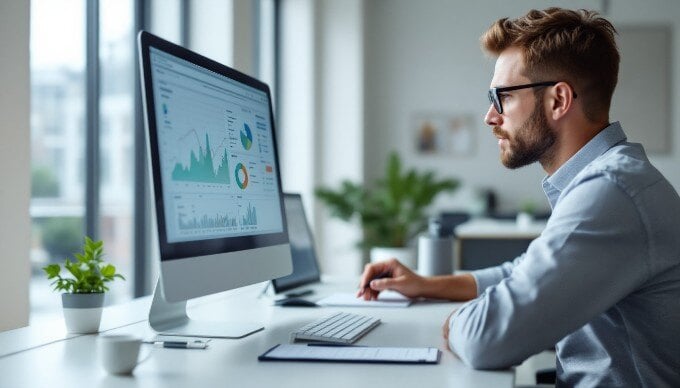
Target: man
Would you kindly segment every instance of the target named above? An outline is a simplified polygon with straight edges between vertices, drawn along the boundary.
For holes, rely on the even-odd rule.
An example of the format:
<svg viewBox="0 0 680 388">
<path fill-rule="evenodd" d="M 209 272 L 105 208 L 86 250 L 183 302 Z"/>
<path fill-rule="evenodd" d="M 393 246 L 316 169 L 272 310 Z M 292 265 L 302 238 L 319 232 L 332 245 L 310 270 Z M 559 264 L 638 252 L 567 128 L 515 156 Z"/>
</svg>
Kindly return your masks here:
<svg viewBox="0 0 680 388">
<path fill-rule="evenodd" d="M 491 105 L 484 119 L 498 139 L 502 164 L 513 169 L 538 161 L 548 175 L 541 183 L 553 211 L 544 231 L 519 258 L 499 266 L 465 274 L 426 278 L 416 275 L 395 260 L 367 266 L 361 278 L 359 296 L 373 300 L 381 290 L 393 289 L 412 296 L 470 300 L 446 320 L 444 334 L 450 348 L 467 364 L 479 369 L 504 368 L 521 363 L 524 359 L 556 344 L 558 385 L 579 386 L 680 386 L 680 198 L 666 179 L 650 164 L 641 145 L 628 143 L 619 122 L 609 122 L 609 109 L 618 74 L 619 54 L 614 40 L 615 28 L 594 12 L 552 8 L 542 11 L 533 10 L 518 20 L 499 19 L 481 38 L 484 49 L 497 58 L 489 95 Z M 387 272 L 391 277 L 370 280 Z"/>
</svg>

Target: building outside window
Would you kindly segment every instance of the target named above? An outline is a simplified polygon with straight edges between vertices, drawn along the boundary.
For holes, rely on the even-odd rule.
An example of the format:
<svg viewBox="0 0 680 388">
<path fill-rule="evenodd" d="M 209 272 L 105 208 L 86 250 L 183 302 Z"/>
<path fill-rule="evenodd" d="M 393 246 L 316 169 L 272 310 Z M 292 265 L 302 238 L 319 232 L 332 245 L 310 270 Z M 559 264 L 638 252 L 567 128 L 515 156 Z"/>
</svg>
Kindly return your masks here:
<svg viewBox="0 0 680 388">
<path fill-rule="evenodd" d="M 31 324 L 37 316 L 49 318 L 60 312 L 59 296 L 52 292 L 40 268 L 48 263 L 62 261 L 79 247 L 84 231 L 84 176 L 85 114 L 85 3 L 81 0 L 32 0 L 31 5 L 31 179 L 32 185 L 30 211 L 32 222 L 31 250 L 30 255 L 32 273 L 31 290 Z"/>
</svg>

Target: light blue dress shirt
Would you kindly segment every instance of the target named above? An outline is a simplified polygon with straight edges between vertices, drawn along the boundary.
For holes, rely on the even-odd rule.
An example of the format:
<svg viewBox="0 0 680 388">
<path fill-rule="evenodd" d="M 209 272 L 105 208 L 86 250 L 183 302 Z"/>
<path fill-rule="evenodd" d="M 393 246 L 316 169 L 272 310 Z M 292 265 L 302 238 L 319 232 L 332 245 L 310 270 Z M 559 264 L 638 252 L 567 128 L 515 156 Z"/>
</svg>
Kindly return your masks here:
<svg viewBox="0 0 680 388">
<path fill-rule="evenodd" d="M 650 164 L 641 145 L 628 142 L 618 122 L 604 129 L 552 175 L 544 179 L 543 186 L 553 211 L 545 229 L 520 257 L 499 266 L 473 272 L 478 288 L 478 297 L 461 307 L 450 320 L 450 347 L 466 364 L 479 369 L 505 368 L 518 364 L 532 355 L 556 345 L 558 386 L 619 386 L 680 387 L 680 199 L 673 186 Z"/>
</svg>

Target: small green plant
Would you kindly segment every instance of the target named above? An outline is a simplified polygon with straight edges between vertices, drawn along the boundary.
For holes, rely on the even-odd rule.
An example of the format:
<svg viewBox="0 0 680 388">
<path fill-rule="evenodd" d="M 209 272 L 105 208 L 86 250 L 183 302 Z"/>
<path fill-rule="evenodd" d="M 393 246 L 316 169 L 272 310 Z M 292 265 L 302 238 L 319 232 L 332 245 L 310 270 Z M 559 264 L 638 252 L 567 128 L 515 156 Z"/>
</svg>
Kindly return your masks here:
<svg viewBox="0 0 680 388">
<path fill-rule="evenodd" d="M 333 189 L 322 187 L 316 189 L 315 194 L 329 209 L 332 215 L 346 221 L 358 218 L 363 230 L 363 240 L 359 245 L 366 248 L 379 247 L 405 247 L 410 240 L 425 228 L 427 221 L 425 210 L 441 192 L 453 192 L 459 185 L 459 181 L 455 179 L 437 179 L 432 171 L 419 172 L 414 169 L 404 169 L 397 153 L 393 151 L 389 157 L 384 178 L 380 179 L 370 188 L 345 180 L 339 189 Z"/>
<path fill-rule="evenodd" d="M 117 273 L 114 265 L 103 262 L 103 241 L 94 241 L 86 236 L 83 248 L 83 252 L 74 254 L 75 261 L 71 261 L 67 258 L 64 264 L 64 268 L 71 274 L 72 278 L 65 278 L 60 275 L 61 267 L 59 264 L 51 264 L 42 268 L 47 275 L 48 280 L 55 279 L 52 283 L 55 291 L 62 291 L 68 293 L 102 293 L 110 289 L 105 285 L 117 278 L 125 280 L 123 276 Z"/>
<path fill-rule="evenodd" d="M 526 200 L 524 201 L 523 201 L 520 207 L 520 211 L 524 213 L 526 213 L 532 215 L 536 213 L 537 207 L 536 203 L 530 200 Z"/>
</svg>

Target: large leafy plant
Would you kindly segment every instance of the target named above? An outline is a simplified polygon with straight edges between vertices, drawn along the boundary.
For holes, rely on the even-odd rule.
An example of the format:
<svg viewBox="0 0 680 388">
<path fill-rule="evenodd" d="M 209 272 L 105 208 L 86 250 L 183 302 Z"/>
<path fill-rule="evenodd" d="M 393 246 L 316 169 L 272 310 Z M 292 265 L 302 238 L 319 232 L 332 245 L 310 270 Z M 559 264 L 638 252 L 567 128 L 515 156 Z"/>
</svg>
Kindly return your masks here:
<svg viewBox="0 0 680 388">
<path fill-rule="evenodd" d="M 44 267 L 43 268 L 49 280 L 55 279 L 52 283 L 55 291 L 63 291 L 69 293 L 102 293 L 109 290 L 106 284 L 118 278 L 124 280 L 126 279 L 116 272 L 116 268 L 111 264 L 105 263 L 103 259 L 103 241 L 94 241 L 86 236 L 83 248 L 83 252 L 74 254 L 75 261 L 65 260 L 64 267 L 72 277 L 61 277 L 61 266 L 58 264 L 51 264 Z"/>
<path fill-rule="evenodd" d="M 404 169 L 397 153 L 393 152 L 389 156 L 384 178 L 380 179 L 370 188 L 345 180 L 337 190 L 324 187 L 316 188 L 316 194 L 328 207 L 332 215 L 346 221 L 358 218 L 363 230 L 363 239 L 360 244 L 364 248 L 377 247 L 405 247 L 408 242 L 425 228 L 427 222 L 425 212 L 436 196 L 443 192 L 452 192 L 460 185 L 456 179 L 437 179 L 432 171 L 419 172 L 414 169 Z"/>
</svg>

